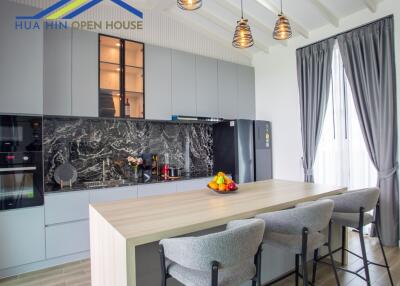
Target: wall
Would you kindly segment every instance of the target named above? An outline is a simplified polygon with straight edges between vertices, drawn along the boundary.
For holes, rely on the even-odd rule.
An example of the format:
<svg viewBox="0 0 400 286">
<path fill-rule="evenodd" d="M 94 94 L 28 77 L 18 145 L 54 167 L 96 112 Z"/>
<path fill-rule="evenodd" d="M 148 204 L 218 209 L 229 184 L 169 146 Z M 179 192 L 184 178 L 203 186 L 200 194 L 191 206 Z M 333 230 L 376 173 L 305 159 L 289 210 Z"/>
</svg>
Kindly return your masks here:
<svg viewBox="0 0 400 286">
<path fill-rule="evenodd" d="M 110 173 L 111 179 L 126 178 L 132 175 L 126 160 L 128 156 L 139 156 L 144 153 L 151 153 L 158 154 L 160 163 L 164 163 L 164 155 L 168 152 L 171 165 L 181 168 L 185 166 L 186 139 L 189 139 L 189 156 L 191 172 L 197 172 L 208 173 L 212 171 L 213 163 L 212 148 L 213 144 L 212 133 L 212 126 L 207 124 L 192 124 L 168 122 L 158 122 L 134 120 L 95 118 L 53 117 L 45 117 L 43 126 L 44 162 L 45 183 L 50 190 L 54 185 L 53 177 L 56 167 L 69 160 L 78 172 L 78 182 L 102 180 L 102 174 L 103 160 L 110 159 L 111 163 Z"/>
<path fill-rule="evenodd" d="M 104 29 L 95 31 L 102 33 L 155 45 L 185 51 L 191 53 L 215 58 L 245 65 L 251 65 L 251 59 L 245 54 L 232 47 L 230 42 L 227 43 L 210 38 L 208 31 L 193 28 L 188 25 L 184 25 L 172 16 L 168 16 L 167 14 L 160 11 L 141 9 L 144 13 L 143 26 L 144 30 L 118 30 Z M 93 20 L 116 21 L 132 21 L 132 14 L 114 4 L 104 1 L 74 19 L 78 21 Z M 52 4 L 54 4 L 55 0 L 10 0 L 12 1 L 44 9 Z"/>
<path fill-rule="evenodd" d="M 256 118 L 262 120 L 272 120 L 273 136 L 274 177 L 280 179 L 303 180 L 303 171 L 301 163 L 302 149 L 300 122 L 299 97 L 298 92 L 296 62 L 296 49 L 303 46 L 334 35 L 391 14 L 394 14 L 396 36 L 400 30 L 400 4 L 398 0 L 386 0 L 379 4 L 377 13 L 372 13 L 366 9 L 358 12 L 345 18 L 341 19 L 340 27 L 326 26 L 311 32 L 309 40 L 300 37 L 289 40 L 289 46 L 285 48 L 280 47 L 271 49 L 270 54 L 258 53 L 253 59 L 253 64 L 255 68 L 256 80 Z M 400 82 L 400 54 L 397 52 L 396 62 L 398 83 Z M 400 47 L 400 37 L 396 37 L 396 50 L 399 51 Z M 400 97 L 400 84 L 398 84 L 398 99 Z M 400 118 L 399 107 L 398 112 Z"/>
</svg>

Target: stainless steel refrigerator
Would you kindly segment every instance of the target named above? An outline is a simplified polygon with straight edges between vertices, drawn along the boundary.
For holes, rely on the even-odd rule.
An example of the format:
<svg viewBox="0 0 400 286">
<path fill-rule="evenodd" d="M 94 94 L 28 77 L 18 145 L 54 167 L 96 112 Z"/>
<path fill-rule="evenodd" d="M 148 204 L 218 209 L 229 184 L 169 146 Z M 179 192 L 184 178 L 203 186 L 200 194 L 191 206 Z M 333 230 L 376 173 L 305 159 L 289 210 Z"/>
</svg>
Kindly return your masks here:
<svg viewBox="0 0 400 286">
<path fill-rule="evenodd" d="M 232 175 L 233 179 L 238 183 L 242 183 L 272 179 L 273 175 L 272 168 L 272 148 L 271 123 L 266 121 L 240 120 L 226 121 L 213 125 L 213 140 L 214 171 L 221 171 Z"/>
</svg>

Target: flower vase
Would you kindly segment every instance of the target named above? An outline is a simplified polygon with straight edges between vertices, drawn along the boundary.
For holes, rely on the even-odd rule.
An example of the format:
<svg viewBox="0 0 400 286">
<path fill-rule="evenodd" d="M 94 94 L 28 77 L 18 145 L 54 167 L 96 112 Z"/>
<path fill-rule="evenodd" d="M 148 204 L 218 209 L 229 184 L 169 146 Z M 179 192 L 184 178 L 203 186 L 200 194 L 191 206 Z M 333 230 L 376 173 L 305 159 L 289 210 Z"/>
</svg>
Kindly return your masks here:
<svg viewBox="0 0 400 286">
<path fill-rule="evenodd" d="M 139 170 L 138 166 L 134 166 L 132 167 L 133 169 L 133 176 L 134 180 L 138 180 L 139 178 Z"/>
</svg>

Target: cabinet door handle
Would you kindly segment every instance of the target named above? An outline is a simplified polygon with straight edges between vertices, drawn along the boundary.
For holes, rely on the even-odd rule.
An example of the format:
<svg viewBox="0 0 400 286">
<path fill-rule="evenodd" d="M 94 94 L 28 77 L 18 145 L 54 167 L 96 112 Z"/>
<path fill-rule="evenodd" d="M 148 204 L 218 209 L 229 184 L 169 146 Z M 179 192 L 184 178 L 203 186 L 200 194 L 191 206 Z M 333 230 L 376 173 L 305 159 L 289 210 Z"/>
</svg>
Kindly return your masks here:
<svg viewBox="0 0 400 286">
<path fill-rule="evenodd" d="M 0 172 L 4 172 L 17 171 L 28 171 L 33 170 L 31 171 L 38 169 L 35 167 L 16 167 L 12 168 L 0 168 Z"/>
</svg>

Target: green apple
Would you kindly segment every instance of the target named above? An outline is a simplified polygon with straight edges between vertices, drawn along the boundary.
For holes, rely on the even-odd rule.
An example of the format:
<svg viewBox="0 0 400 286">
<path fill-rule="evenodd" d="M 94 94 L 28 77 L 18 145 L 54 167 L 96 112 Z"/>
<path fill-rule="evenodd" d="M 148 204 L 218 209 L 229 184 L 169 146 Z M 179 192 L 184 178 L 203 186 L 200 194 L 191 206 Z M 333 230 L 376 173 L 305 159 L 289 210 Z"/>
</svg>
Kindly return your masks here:
<svg viewBox="0 0 400 286">
<path fill-rule="evenodd" d="M 217 180 L 217 184 L 219 184 L 219 185 L 224 183 L 224 178 L 221 176 L 219 176 Z"/>
</svg>

